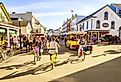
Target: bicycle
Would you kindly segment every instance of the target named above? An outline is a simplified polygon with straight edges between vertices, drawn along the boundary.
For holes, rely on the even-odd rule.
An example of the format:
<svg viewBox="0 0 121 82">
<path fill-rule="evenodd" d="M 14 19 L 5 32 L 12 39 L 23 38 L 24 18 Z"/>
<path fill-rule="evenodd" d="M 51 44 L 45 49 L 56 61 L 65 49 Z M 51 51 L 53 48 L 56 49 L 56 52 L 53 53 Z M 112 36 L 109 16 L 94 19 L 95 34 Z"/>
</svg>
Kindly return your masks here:
<svg viewBox="0 0 121 82">
<path fill-rule="evenodd" d="M 7 53 L 6 55 L 4 48 L 3 50 L 3 46 L 1 46 L 0 49 L 0 57 L 2 61 L 7 59 Z"/>
</svg>

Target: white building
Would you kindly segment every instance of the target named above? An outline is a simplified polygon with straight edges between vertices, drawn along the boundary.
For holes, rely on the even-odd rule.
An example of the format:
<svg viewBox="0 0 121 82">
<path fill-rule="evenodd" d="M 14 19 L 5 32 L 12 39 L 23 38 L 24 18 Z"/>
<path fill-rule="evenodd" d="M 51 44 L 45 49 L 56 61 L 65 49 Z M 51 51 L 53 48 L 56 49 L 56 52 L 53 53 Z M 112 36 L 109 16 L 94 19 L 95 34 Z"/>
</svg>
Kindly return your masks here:
<svg viewBox="0 0 121 82">
<path fill-rule="evenodd" d="M 69 31 L 73 32 L 77 32 L 81 30 L 77 27 L 77 25 L 76 24 L 81 20 L 85 17 L 84 16 L 80 16 L 76 14 L 75 13 L 75 17 L 74 17 L 72 21 L 71 19 L 71 27 L 70 25 L 71 30 Z"/>
<path fill-rule="evenodd" d="M 88 32 L 88 40 L 91 39 L 91 38 L 94 34 L 97 38 L 99 42 L 99 37 L 100 37 L 105 34 L 110 34 L 114 36 L 117 35 L 115 36 L 120 36 L 119 29 L 121 26 L 121 19 L 119 15 L 114 11 L 113 10 L 109 5 L 107 5 L 103 7 L 90 15 L 86 17 L 77 23 L 78 27 L 80 27 L 81 30 L 79 31 L 83 31 Z"/>
<path fill-rule="evenodd" d="M 67 29 L 67 22 L 64 21 L 64 22 L 61 29 L 63 29 L 61 31 L 61 35 L 66 35 L 68 30 Z"/>
<path fill-rule="evenodd" d="M 36 20 L 38 19 L 33 16 L 32 17 L 32 26 L 33 30 L 32 28 L 32 34 L 34 35 L 43 36 L 41 37 L 45 36 L 45 27 L 38 21 L 40 20 Z"/>
</svg>

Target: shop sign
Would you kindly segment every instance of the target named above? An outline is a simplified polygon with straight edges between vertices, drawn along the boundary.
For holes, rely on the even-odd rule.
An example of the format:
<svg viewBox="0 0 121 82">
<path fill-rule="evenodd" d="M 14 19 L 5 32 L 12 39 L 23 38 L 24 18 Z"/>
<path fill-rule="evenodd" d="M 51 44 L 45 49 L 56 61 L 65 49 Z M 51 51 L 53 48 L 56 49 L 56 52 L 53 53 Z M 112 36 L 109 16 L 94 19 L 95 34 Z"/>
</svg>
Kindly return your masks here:
<svg viewBox="0 0 121 82">
<path fill-rule="evenodd" d="M 104 27 L 108 27 L 110 25 L 107 23 L 103 23 L 102 26 Z"/>
</svg>

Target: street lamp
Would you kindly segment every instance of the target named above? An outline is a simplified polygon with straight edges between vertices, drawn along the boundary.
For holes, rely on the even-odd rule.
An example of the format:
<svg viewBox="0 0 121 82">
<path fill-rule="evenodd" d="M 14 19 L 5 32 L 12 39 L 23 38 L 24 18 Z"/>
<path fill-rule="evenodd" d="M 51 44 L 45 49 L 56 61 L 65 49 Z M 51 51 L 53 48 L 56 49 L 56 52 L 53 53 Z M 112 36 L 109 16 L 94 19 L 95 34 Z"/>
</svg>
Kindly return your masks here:
<svg viewBox="0 0 121 82">
<path fill-rule="evenodd" d="M 20 24 L 22 20 L 23 22 L 23 19 L 19 17 L 18 19 L 19 25 L 19 31 L 20 43 L 20 49 L 22 49 L 21 42 L 21 25 Z"/>
</svg>

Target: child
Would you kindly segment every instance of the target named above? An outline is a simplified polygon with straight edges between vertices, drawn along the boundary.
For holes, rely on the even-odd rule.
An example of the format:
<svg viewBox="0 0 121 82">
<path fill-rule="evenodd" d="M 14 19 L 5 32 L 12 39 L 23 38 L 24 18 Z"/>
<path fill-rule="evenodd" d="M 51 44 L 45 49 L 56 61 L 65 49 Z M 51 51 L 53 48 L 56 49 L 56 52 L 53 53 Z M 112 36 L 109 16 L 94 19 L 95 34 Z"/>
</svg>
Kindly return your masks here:
<svg viewBox="0 0 121 82">
<path fill-rule="evenodd" d="M 34 63 L 36 61 L 36 57 L 38 62 L 39 57 L 39 48 L 37 46 L 33 45 L 34 57 Z"/>
</svg>

